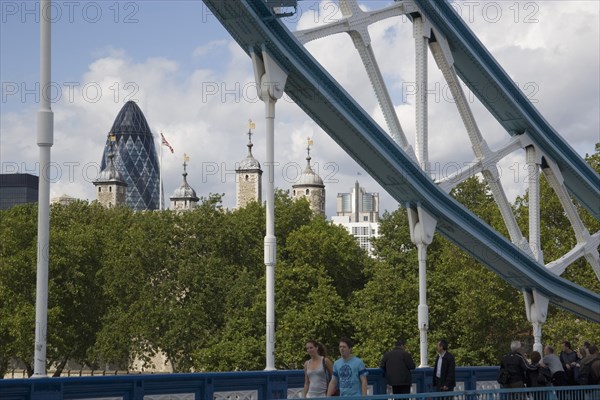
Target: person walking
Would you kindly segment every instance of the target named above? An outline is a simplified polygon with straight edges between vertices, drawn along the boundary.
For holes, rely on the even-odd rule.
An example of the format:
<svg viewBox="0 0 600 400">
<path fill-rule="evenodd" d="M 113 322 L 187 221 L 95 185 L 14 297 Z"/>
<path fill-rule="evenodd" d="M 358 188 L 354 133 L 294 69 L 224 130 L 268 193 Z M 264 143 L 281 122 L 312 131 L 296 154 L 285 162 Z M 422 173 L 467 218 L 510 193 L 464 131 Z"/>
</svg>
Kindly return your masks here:
<svg viewBox="0 0 600 400">
<path fill-rule="evenodd" d="M 438 354 L 434 363 L 433 384 L 436 390 L 437 391 L 444 392 L 453 391 L 456 385 L 455 376 L 455 359 L 453 355 L 448 352 L 448 342 L 445 340 L 440 340 L 437 345 L 437 350 Z"/>
<path fill-rule="evenodd" d="M 504 388 L 521 388 L 525 387 L 527 370 L 537 370 L 537 367 L 532 367 L 526 360 L 521 352 L 522 350 L 521 342 L 517 340 L 511 342 L 510 349 L 511 347 L 511 352 L 502 357 L 500 368 L 505 370 L 508 375 L 506 382 L 502 384 Z"/>
<path fill-rule="evenodd" d="M 411 371 L 415 369 L 416 366 L 412 357 L 406 350 L 405 345 L 405 341 L 402 339 L 398 339 L 395 348 L 385 353 L 380 363 L 380 367 L 383 371 L 388 384 L 392 387 L 392 394 L 409 394 L 412 384 L 412 380 Z"/>
<path fill-rule="evenodd" d="M 329 382 L 332 376 L 332 363 L 327 356 L 325 346 L 318 342 L 313 340 L 308 340 L 305 344 L 305 350 L 311 358 L 304 363 L 304 371 L 305 381 L 303 391 L 303 398 L 312 398 L 325 397 Z"/>
<path fill-rule="evenodd" d="M 339 350 L 341 357 L 333 364 L 333 377 L 328 387 L 327 394 L 329 396 L 333 395 L 338 387 L 340 396 L 367 396 L 367 375 L 368 373 L 362 360 L 352 354 L 353 343 L 351 339 L 345 338 L 339 339 Z"/>
</svg>

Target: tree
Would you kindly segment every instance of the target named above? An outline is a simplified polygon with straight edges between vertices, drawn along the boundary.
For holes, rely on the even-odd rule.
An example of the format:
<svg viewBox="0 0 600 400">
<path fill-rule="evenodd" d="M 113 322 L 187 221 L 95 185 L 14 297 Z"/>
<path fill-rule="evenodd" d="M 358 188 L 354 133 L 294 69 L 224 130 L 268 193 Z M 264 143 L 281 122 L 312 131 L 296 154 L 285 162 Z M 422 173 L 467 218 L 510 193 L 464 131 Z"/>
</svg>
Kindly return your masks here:
<svg viewBox="0 0 600 400">
<path fill-rule="evenodd" d="M 451 343 L 458 362 L 464 365 L 497 365 L 500 356 L 508 351 L 511 340 L 518 339 L 525 340 L 530 335 L 531 327 L 527 322 L 521 293 L 505 282 L 498 276 L 444 238 L 440 241 L 439 264 L 432 277 L 436 282 L 435 287 L 447 287 L 441 292 L 434 289 L 434 294 L 439 293 L 433 313 L 444 319 L 447 340 Z M 457 200 L 503 235 L 507 236 L 507 231 L 498 208 L 486 183 L 477 177 L 473 177 L 458 185 L 451 193 Z M 436 306 L 450 300 L 455 307 L 449 308 Z M 444 337 L 434 335 L 438 340 Z"/>
<path fill-rule="evenodd" d="M 460 365 L 495 364 L 503 349 L 495 344 L 509 341 L 523 331 L 525 315 L 522 306 L 522 295 L 493 273 L 485 268 L 438 233 L 427 251 L 427 295 L 429 311 L 429 340 L 431 344 L 443 338 L 449 341 Z M 381 237 L 374 242 L 375 250 L 379 263 L 370 271 L 369 280 L 364 290 L 357 293 L 354 319 L 358 337 L 363 342 L 362 353 L 370 365 L 377 365 L 383 352 L 390 349 L 398 337 L 405 339 L 409 348 L 419 349 L 419 333 L 417 328 L 418 284 L 418 264 L 416 247 L 411 243 L 406 210 L 400 209 L 383 216 L 380 227 Z M 472 178 L 457 186 L 452 194 L 463 204 L 500 231 L 504 230 L 499 213 L 487 186 L 476 178 Z M 435 352 L 434 346 L 429 346 L 431 358 Z"/>
<path fill-rule="evenodd" d="M 406 209 L 399 209 L 391 213 L 385 213 L 380 220 L 380 237 L 374 240 L 373 243 L 377 260 L 366 270 L 367 282 L 364 288 L 356 293 L 353 299 L 351 318 L 354 323 L 356 331 L 355 337 L 359 345 L 357 350 L 367 365 L 377 366 L 384 352 L 392 348 L 399 336 L 408 341 L 407 345 L 408 349 L 418 349 L 419 344 L 417 324 L 418 288 L 418 266 L 416 248 L 411 242 Z"/>
<path fill-rule="evenodd" d="M 96 204 L 90 205 L 85 202 L 75 202 L 67 206 L 54 205 L 51 210 L 49 261 L 47 340 L 47 366 L 54 366 L 58 377 L 68 360 L 86 362 L 89 358 L 89 352 L 95 340 L 95 334 L 99 329 L 104 307 L 103 298 L 97 298 L 102 283 L 95 278 L 99 267 L 103 244 L 98 231 L 105 220 L 105 209 Z M 15 206 L 2 212 L 2 231 L 0 287 L 1 298 L 0 332 L 4 332 L 6 347 L 2 353 L 8 358 L 24 362 L 29 375 L 33 374 L 33 351 L 34 347 L 37 246 L 36 205 Z"/>
<path fill-rule="evenodd" d="M 103 237 L 100 233 L 108 211 L 97 203 L 89 204 L 80 200 L 65 206 L 53 204 L 51 212 L 50 239 L 50 271 L 48 305 L 49 322 L 48 337 L 49 344 L 47 354 L 48 359 L 56 367 L 55 376 L 59 376 L 68 360 L 72 360 L 84 364 L 90 361 L 89 354 L 101 325 L 101 318 L 105 312 L 106 304 L 105 299 L 97 294 L 102 292 L 102 281 L 96 278 L 100 268 L 104 245 Z"/>
<path fill-rule="evenodd" d="M 342 271 L 361 271 L 361 265 L 367 257 L 345 231 L 326 223 L 322 218 L 312 217 L 307 201 L 292 201 L 286 193 L 279 191 L 276 195 L 276 235 L 278 242 L 278 257 L 276 265 L 276 364 L 278 368 L 296 368 L 302 364 L 301 348 L 307 338 L 317 338 L 325 342 L 331 341 L 348 328 L 338 311 L 343 304 L 337 292 L 356 283 L 356 278 L 344 278 L 334 283 L 331 273 L 339 274 L 336 268 Z M 263 257 L 264 209 L 257 209 L 255 204 L 250 204 L 244 208 L 234 211 L 226 217 L 232 219 L 225 222 L 228 253 L 251 254 L 250 260 L 237 266 L 239 272 L 229 278 L 229 290 L 225 298 L 224 326 L 205 348 L 198 348 L 194 353 L 196 370 L 213 370 L 264 369 L 265 319 L 265 286 Z M 359 255 L 359 259 L 349 262 L 350 254 Z M 259 221 L 262 225 L 258 227 L 250 221 Z M 328 256 L 315 257 L 322 252 Z M 322 249 L 315 252 L 315 247 Z"/>
<path fill-rule="evenodd" d="M 344 299 L 349 299 L 351 294 L 364 286 L 364 270 L 371 261 L 364 250 L 359 247 L 353 237 L 341 226 L 329 224 L 324 218 L 314 217 L 310 224 L 302 226 L 294 231 L 288 236 L 283 259 L 291 265 L 317 265 L 322 266 L 331 280 L 338 294 Z"/>
<path fill-rule="evenodd" d="M 32 204 L 27 204 L 0 211 L 0 338 L 0 368 L 6 368 L 11 359 L 23 360 L 31 376 L 33 372 L 32 359 L 34 339 L 35 313 L 35 291 L 37 235 L 37 207 Z"/>
</svg>

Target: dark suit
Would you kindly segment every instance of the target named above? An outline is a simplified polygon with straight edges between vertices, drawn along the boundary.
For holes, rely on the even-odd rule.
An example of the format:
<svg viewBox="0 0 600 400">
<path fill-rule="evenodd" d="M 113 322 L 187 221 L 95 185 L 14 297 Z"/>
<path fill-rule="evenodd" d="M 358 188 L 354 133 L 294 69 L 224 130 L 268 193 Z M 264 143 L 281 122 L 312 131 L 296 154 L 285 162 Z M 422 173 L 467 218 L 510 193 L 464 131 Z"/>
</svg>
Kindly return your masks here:
<svg viewBox="0 0 600 400">
<path fill-rule="evenodd" d="M 443 386 L 447 387 L 447 391 L 453 391 L 456 385 L 455 376 L 455 360 L 453 355 L 449 352 L 445 352 L 443 357 L 437 356 L 434 364 L 433 377 L 433 385 L 437 391 L 444 391 Z M 440 378 L 437 377 L 437 370 L 439 361 L 441 364 L 441 371 Z"/>
<path fill-rule="evenodd" d="M 384 375 L 388 383 L 392 388 L 394 394 L 409 394 L 412 383 L 411 370 L 415 370 L 416 366 L 410 354 L 400 347 L 396 347 L 384 355 L 380 363 L 380 368 L 384 370 Z"/>
</svg>

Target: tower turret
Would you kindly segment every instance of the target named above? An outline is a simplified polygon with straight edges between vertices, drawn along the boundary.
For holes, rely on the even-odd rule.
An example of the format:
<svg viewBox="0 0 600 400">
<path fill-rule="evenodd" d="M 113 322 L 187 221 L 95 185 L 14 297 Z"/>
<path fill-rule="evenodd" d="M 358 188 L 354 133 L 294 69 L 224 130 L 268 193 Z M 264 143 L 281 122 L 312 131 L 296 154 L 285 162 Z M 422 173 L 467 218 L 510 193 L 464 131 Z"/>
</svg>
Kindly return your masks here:
<svg viewBox="0 0 600 400">
<path fill-rule="evenodd" d="M 176 189 L 173 194 L 170 198 L 171 204 L 171 209 L 178 211 L 189 211 L 195 208 L 199 199 L 196 194 L 195 190 L 188 184 L 187 179 L 187 173 L 186 169 L 189 158 L 186 154 L 184 154 L 183 173 L 183 181 L 179 188 Z"/>
<path fill-rule="evenodd" d="M 249 123 L 248 138 L 248 142 L 247 146 L 248 150 L 247 156 L 239 164 L 239 166 L 236 170 L 236 208 L 244 207 L 244 206 L 253 201 L 262 202 L 262 172 L 260 164 L 252 155 L 252 149 L 253 145 L 251 141 L 252 131 L 255 127 L 255 123 L 250 120 Z"/>
<path fill-rule="evenodd" d="M 307 138 L 307 156 L 306 158 L 307 164 L 303 172 L 300 176 L 296 184 L 292 185 L 292 197 L 296 199 L 305 197 L 308 201 L 311 209 L 313 213 L 325 216 L 325 186 L 319 175 L 315 173 L 311 165 L 310 149 L 313 142 L 311 138 Z"/>
<path fill-rule="evenodd" d="M 122 174 L 117 169 L 114 162 L 115 153 L 114 152 L 114 145 L 116 138 L 113 133 L 109 133 L 108 138 L 108 151 L 107 155 L 108 161 L 105 168 L 100 173 L 98 178 L 93 183 L 96 187 L 97 199 L 99 203 L 106 207 L 121 206 L 126 204 L 126 196 L 127 184 Z"/>
</svg>

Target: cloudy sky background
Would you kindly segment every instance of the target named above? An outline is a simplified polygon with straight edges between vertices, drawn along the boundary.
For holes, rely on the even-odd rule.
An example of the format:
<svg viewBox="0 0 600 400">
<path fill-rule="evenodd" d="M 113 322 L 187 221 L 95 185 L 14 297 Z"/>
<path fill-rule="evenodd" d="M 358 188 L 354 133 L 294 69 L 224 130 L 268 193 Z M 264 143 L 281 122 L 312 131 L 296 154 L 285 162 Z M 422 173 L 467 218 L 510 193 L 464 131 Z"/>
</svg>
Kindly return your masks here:
<svg viewBox="0 0 600 400">
<path fill-rule="evenodd" d="M 235 183 L 233 171 L 246 154 L 248 118 L 255 120 L 254 155 L 261 162 L 265 160 L 264 106 L 255 94 L 251 61 L 200 1 L 55 2 L 52 72 L 55 124 L 52 158 L 55 168 L 51 197 L 64 194 L 93 201 L 95 194 L 92 181 L 97 175 L 107 133 L 125 100 L 137 100 L 155 135 L 162 131 L 175 150 L 175 155 L 163 150 L 163 175 L 166 200 L 181 183 L 183 154 L 189 154 L 188 180 L 200 196 L 225 192 L 224 206 L 235 206 Z M 579 154 L 593 153 L 595 143 L 600 141 L 600 31 L 600 1 L 459 1 L 452 4 L 492 54 L 546 118 Z M 37 3 L 2 1 L 0 32 L 0 75 L 3 89 L 0 105 L 0 160 L 2 173 L 25 172 L 37 174 L 36 115 L 39 105 L 35 90 L 39 77 L 39 26 L 35 15 Z M 288 190 L 305 164 L 307 136 L 314 138 L 312 156 L 327 189 L 327 216 L 335 215 L 335 194 L 348 191 L 357 178 L 369 192 L 380 192 L 382 210 L 395 210 L 398 204 L 291 101 L 285 97 L 277 103 L 276 126 L 276 160 L 282 164 L 276 171 L 276 186 Z M 370 27 L 373 46 L 407 138 L 414 144 L 414 47 L 411 22 L 398 16 Z M 466 132 L 435 62 L 429 57 L 430 158 L 438 175 L 453 173 L 458 166 L 474 159 Z M 387 131 L 367 76 L 348 34 L 308 43 L 307 48 Z M 341 18 L 337 2 L 302 1 L 298 15 L 285 19 L 290 27 L 303 29 Z M 524 192 L 525 168 L 522 153 L 515 153 L 502 162 L 502 180 L 511 199 Z M 492 148 L 508 141 L 508 135 L 473 96 L 471 103 L 482 133 Z M 377 9 L 392 2 L 386 1 L 362 1 L 362 9 Z"/>
</svg>

